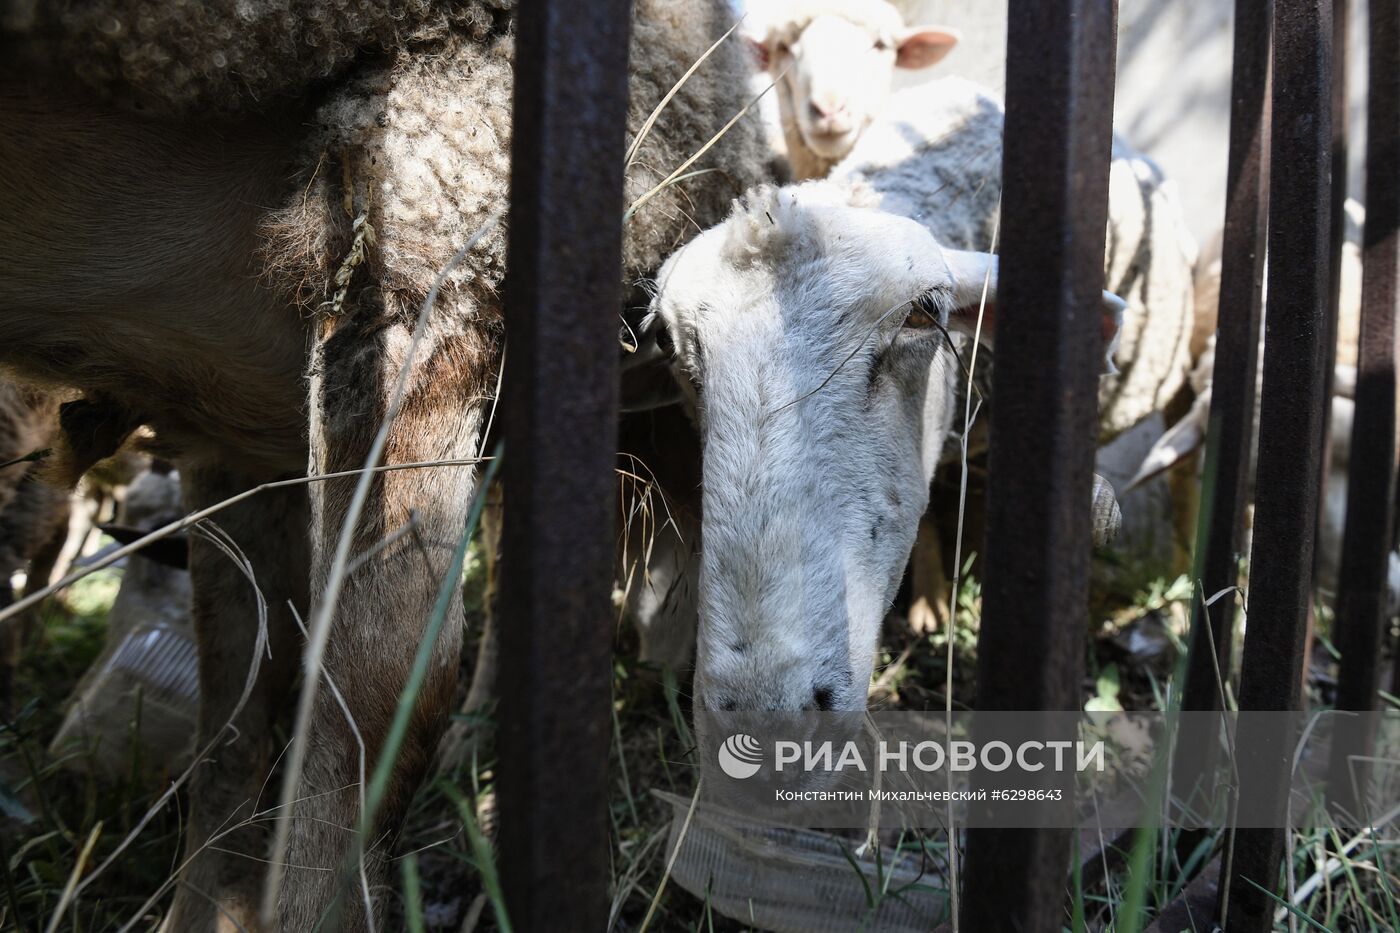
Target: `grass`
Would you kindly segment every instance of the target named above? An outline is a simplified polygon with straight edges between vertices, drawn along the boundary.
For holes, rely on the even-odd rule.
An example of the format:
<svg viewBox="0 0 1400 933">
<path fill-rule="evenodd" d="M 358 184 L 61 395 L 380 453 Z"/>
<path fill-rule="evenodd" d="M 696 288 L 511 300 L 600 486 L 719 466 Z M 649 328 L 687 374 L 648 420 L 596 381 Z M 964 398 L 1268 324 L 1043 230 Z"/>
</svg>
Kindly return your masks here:
<svg viewBox="0 0 1400 933">
<path fill-rule="evenodd" d="M 141 915 L 145 899 L 168 882 L 181 852 L 179 806 L 162 809 L 97 883 L 83 886 L 93 865 L 104 863 L 157 798 L 160 782 L 145 782 L 137 759 L 119 780 L 106 783 L 80 761 L 50 759 L 47 746 L 74 685 L 101 650 L 106 616 L 120 582 L 120 570 L 107 569 L 83 578 L 45 607 L 42 639 L 27 655 L 17 688 L 24 701 L 0 733 L 0 856 L 0 929 L 116 930 L 138 913 L 133 929 L 153 929 L 168 898 Z M 669 877 L 671 808 L 650 789 L 691 796 L 695 775 L 686 674 L 641 665 L 631 626 L 619 625 L 613 669 L 612 743 L 610 750 L 613 897 L 612 930 L 746 930 L 716 909 L 711 889 L 692 894 Z M 491 841 L 497 833 L 492 711 L 489 706 L 479 716 L 475 754 L 418 792 L 402 825 L 385 898 L 385 930 L 511 930 Z M 1092 639 L 1083 699 L 1090 709 L 1153 710 L 1168 706 L 1180 668 L 1191 588 L 1187 577 L 1161 577 L 1133 568 L 1100 579 L 1085 626 Z M 1400 889 L 1399 815 L 1368 834 L 1351 836 L 1326 823 L 1291 840 L 1288 883 L 1281 887 L 1277 929 L 1397 929 L 1394 896 Z M 972 555 L 960 574 L 953 627 L 918 634 L 892 617 L 871 694 L 872 705 L 888 709 L 943 709 L 951 683 L 953 706 L 963 707 L 973 693 L 982 594 Z M 1067 883 L 1067 929 L 1136 933 L 1181 892 L 1221 845 L 1223 834 L 1208 835 L 1191 852 L 1177 855 L 1175 839 L 1141 833 L 1141 843 L 1096 881 L 1077 870 Z M 463 652 L 462 679 L 468 677 L 483 616 L 484 561 L 472 539 L 475 509 L 448 579 L 461 581 L 469 634 Z M 884 899 L 900 897 L 884 869 L 882 848 L 857 858 L 854 838 L 846 855 L 872 916 Z M 885 839 L 894 850 L 918 849 L 937 866 L 952 864 L 948 840 Z M 1316 654 L 1329 658 L 1330 615 L 1320 610 Z M 1132 647 L 1144 632 L 1154 632 L 1163 650 L 1143 655 Z M 401 733 L 414 693 L 411 678 L 390 738 Z M 384 786 L 382 771 L 366 784 L 372 804 Z M 441 619 L 454 590 L 443 587 L 435 618 Z"/>
<path fill-rule="evenodd" d="M 42 641 L 25 656 L 18 687 L 25 701 L 0 738 L 0 809 L 3 813 L 0 930 L 41 930 L 75 881 L 112 852 L 159 792 L 159 783 L 143 784 L 137 766 L 116 783 L 105 783 L 91 771 L 49 758 L 46 744 L 61 719 L 64 700 L 101 649 L 107 612 L 120 581 L 120 571 L 107 570 L 80 580 L 63 599 L 46 604 Z M 611 745 L 612 930 L 730 931 L 748 928 L 716 910 L 708 891 L 693 895 L 667 876 L 671 807 L 649 792 L 653 787 L 689 797 L 695 786 L 687 675 L 641 664 L 631 627 L 618 628 L 614 667 L 614 733 Z M 489 707 L 476 724 L 482 737 L 469 760 L 417 792 L 398 840 L 383 928 L 430 931 L 510 930 L 491 841 L 496 833 L 494 748 Z M 1328 825 L 1294 835 L 1289 855 L 1290 883 L 1281 887 L 1278 928 L 1333 930 L 1398 929 L 1394 894 L 1400 887 L 1400 818 L 1356 838 Z M 1140 578 L 1117 593 L 1100 593 L 1085 628 L 1093 634 L 1084 700 L 1127 709 L 1160 709 L 1174 681 L 1171 657 L 1139 659 L 1124 651 L 1125 637 L 1149 622 L 1180 650 L 1190 589 L 1183 578 Z M 886 709 L 942 709 L 951 637 L 954 699 L 972 695 L 981 604 L 980 581 L 970 572 L 961 576 L 954 629 L 917 635 L 894 620 L 888 629 L 871 702 Z M 1127 932 L 1144 928 L 1214 854 L 1223 834 L 1214 832 L 1183 858 L 1172 845 L 1148 844 L 1096 880 L 1077 872 L 1067 882 L 1066 930 Z M 62 929 L 116 931 L 169 876 L 179 856 L 183 799 L 158 814 L 129 850 L 68 909 Z M 469 619 L 461 687 L 464 694 L 483 614 L 484 563 L 475 544 L 463 556 L 463 597 Z M 947 863 L 947 840 L 887 840 L 902 849 L 923 846 L 935 865 Z M 899 892 L 860 877 L 873 907 Z M 140 920 L 135 929 L 153 929 L 166 900 Z M 1317 651 L 1326 653 L 1324 624 Z"/>
<path fill-rule="evenodd" d="M 0 732 L 0 795 L 5 805 L 0 837 L 5 865 L 2 930 L 41 930 L 80 867 L 93 865 L 109 855 L 159 793 L 159 785 L 135 779 L 136 768 L 117 782 L 103 782 L 80 761 L 50 758 L 46 746 L 61 722 L 65 699 L 102 648 L 106 615 L 120 582 L 120 571 L 106 570 L 80 580 L 64 602 L 52 601 L 44 607 L 42 640 L 26 655 L 18 673 L 16 694 L 21 698 L 13 717 Z M 135 845 L 111 868 L 99 897 L 83 899 L 70 913 L 71 929 L 92 930 L 115 929 L 168 877 L 179 852 L 180 811 L 176 808 L 159 814 Z"/>
</svg>

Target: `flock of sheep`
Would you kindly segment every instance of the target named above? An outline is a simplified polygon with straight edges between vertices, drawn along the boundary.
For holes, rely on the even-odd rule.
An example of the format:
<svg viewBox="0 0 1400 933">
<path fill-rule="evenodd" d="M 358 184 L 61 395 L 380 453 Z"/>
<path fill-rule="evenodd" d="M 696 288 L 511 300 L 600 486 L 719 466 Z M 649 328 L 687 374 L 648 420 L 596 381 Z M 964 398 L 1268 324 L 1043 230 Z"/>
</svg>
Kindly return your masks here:
<svg viewBox="0 0 1400 933">
<path fill-rule="evenodd" d="M 380 447 L 384 464 L 454 463 L 382 473 L 359 494 L 355 475 L 263 492 L 220 510 L 217 534 L 192 534 L 188 558 L 201 697 L 195 746 L 218 760 L 194 771 L 185 868 L 170 911 L 170 929 L 213 929 L 221 913 L 257 929 L 269 837 L 253 827 L 223 831 L 254 800 L 275 756 L 271 726 L 287 707 L 305 643 L 300 619 L 332 621 L 298 782 L 277 909 L 279 929 L 310 929 L 342 889 L 360 802 L 357 744 L 380 745 L 477 483 L 503 354 L 504 207 L 508 189 L 514 21 L 510 0 L 366 0 L 347 2 L 92 0 L 56 5 L 0 0 L 0 369 L 0 464 L 51 446 L 53 458 L 0 467 L 0 572 L 30 564 L 28 593 L 43 590 L 66 499 L 43 480 L 71 483 L 116 451 L 135 447 L 176 464 L 186 512 L 211 507 L 264 482 L 358 470 Z M 725 0 L 636 0 L 631 42 L 623 279 L 646 314 L 629 316 L 624 353 L 627 419 L 670 418 L 690 440 L 652 453 L 701 479 L 663 489 L 681 518 L 658 535 L 631 599 L 649 653 L 695 669 L 694 702 L 708 709 L 863 709 L 883 619 L 895 598 L 928 503 L 931 476 L 965 429 L 966 360 L 995 345 L 1002 108 L 993 92 L 951 77 L 892 92 L 894 69 L 931 67 L 958 41 L 951 30 L 909 25 L 883 0 L 796 0 L 771 9 L 766 33 L 744 45 Z M 1168 184 L 1149 159 L 1114 141 L 1105 273 L 1100 439 L 1108 440 L 1177 398 L 1212 322 L 1194 306 L 1196 253 Z M 450 711 L 461 641 L 461 609 L 454 600 L 378 823 L 392 831 L 431 760 Z M 770 134 L 748 108 L 754 67 L 766 70 L 779 103 L 781 132 Z M 372 899 L 347 896 L 340 911 L 346 929 L 364 925 Z M 385 845 L 364 858 L 364 891 L 384 877 Z M 345 546 L 360 556 L 345 575 Z"/>
</svg>

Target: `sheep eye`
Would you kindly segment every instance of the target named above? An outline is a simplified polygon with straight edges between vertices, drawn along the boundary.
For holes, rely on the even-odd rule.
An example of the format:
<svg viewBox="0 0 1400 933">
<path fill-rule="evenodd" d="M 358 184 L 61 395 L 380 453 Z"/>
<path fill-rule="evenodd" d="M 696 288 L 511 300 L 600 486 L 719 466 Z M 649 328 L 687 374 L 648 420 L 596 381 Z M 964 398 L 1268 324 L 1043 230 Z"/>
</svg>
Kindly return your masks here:
<svg viewBox="0 0 1400 933">
<path fill-rule="evenodd" d="M 674 357 L 675 353 L 675 345 L 668 328 L 662 327 L 656 335 L 655 340 L 658 349 L 665 357 Z"/>
<path fill-rule="evenodd" d="M 888 40 L 881 38 L 875 41 L 874 48 L 878 51 L 887 51 L 891 46 Z"/>
<path fill-rule="evenodd" d="M 903 322 L 903 328 L 910 330 L 922 330 L 935 328 L 937 324 L 934 316 L 916 304 Z"/>
</svg>

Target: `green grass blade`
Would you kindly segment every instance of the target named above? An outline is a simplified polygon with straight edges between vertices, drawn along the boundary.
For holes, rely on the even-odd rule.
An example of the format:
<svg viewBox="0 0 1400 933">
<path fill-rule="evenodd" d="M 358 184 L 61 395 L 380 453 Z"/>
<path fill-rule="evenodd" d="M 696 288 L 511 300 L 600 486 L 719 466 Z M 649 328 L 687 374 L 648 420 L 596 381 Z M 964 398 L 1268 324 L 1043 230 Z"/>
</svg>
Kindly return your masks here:
<svg viewBox="0 0 1400 933">
<path fill-rule="evenodd" d="M 416 855 L 410 852 L 402 861 L 403 890 L 405 922 L 410 933 L 425 933 L 425 925 L 422 906 L 422 893 Z"/>
<path fill-rule="evenodd" d="M 483 888 L 493 908 L 499 930 L 503 933 L 513 933 L 491 847 L 481 832 L 476 820 L 475 812 L 471 802 L 455 787 L 443 781 L 440 785 L 444 792 L 456 805 L 466 831 L 476 867 L 480 875 Z"/>
</svg>

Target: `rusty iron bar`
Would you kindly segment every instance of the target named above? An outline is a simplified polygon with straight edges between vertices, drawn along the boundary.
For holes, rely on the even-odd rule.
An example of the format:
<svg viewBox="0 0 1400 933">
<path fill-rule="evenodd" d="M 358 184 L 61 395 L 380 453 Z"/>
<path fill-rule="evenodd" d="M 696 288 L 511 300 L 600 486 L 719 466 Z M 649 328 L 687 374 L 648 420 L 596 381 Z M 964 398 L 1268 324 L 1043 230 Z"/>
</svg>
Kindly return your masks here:
<svg viewBox="0 0 1400 933">
<path fill-rule="evenodd" d="M 1249 465 L 1253 423 L 1267 211 L 1269 106 L 1268 86 L 1272 0 L 1237 0 L 1235 8 L 1232 96 L 1225 221 L 1222 237 L 1222 262 L 1212 395 L 1202 487 L 1200 542 L 1197 547 L 1203 593 L 1207 598 L 1238 584 L 1238 561 L 1249 488 Z M 1191 651 L 1182 707 L 1188 711 L 1220 710 L 1222 698 L 1216 672 L 1229 677 L 1235 600 L 1224 596 L 1204 611 L 1200 600 L 1193 601 Z"/>
<path fill-rule="evenodd" d="M 1333 0 L 1331 112 L 1331 158 L 1332 200 L 1327 328 L 1323 341 L 1326 363 L 1324 373 L 1326 406 L 1323 411 L 1322 439 L 1323 489 L 1331 469 L 1331 401 L 1334 391 L 1341 283 L 1341 259 L 1345 242 L 1348 165 L 1348 86 L 1347 73 L 1350 0 Z M 1319 501 L 1318 524 L 1320 533 L 1326 509 L 1325 495 Z M 1319 568 L 1319 558 L 1314 554 L 1314 574 Z"/>
<path fill-rule="evenodd" d="M 500 859 L 503 891 L 514 930 L 604 929 L 609 899 L 608 747 L 611 725 L 611 582 L 614 574 L 615 464 L 618 385 L 616 323 L 622 299 L 621 232 L 630 4 L 627 0 L 520 0 L 518 11 L 508 266 L 505 289 L 509 358 L 503 374 L 502 413 L 507 463 L 501 592 L 500 669 L 499 741 Z"/>
<path fill-rule="evenodd" d="M 1330 87 L 1332 23 L 1330 0 L 1274 0 L 1274 30 L 1268 294 L 1247 629 L 1243 650 L 1240 702 L 1241 710 L 1298 710 L 1301 704 L 1301 681 L 1320 480 L 1326 321 L 1330 283 L 1331 170 Z M 1290 747 L 1287 737 L 1251 731 L 1238 736 L 1236 750 L 1246 779 L 1238 790 L 1277 815 L 1270 828 L 1236 830 L 1228 897 L 1228 928 L 1234 933 L 1263 933 L 1271 928 L 1276 902 L 1265 892 L 1274 890 L 1279 882 L 1291 761 L 1264 748 Z"/>
<path fill-rule="evenodd" d="M 1347 129 L 1348 125 L 1347 58 L 1349 15 L 1349 0 L 1333 0 L 1331 113 L 1332 125 L 1331 155 L 1332 201 L 1329 277 L 1329 296 L 1322 340 L 1325 357 L 1322 421 L 1321 475 L 1320 487 L 1325 493 L 1319 496 L 1315 533 L 1319 539 L 1326 522 L 1327 503 L 1325 494 L 1332 468 L 1332 401 L 1335 389 L 1335 373 L 1341 285 L 1341 258 L 1345 240 L 1348 163 Z M 1316 603 L 1310 603 L 1304 642 L 1303 673 L 1305 680 L 1309 670 L 1316 627 Z M 1314 586 L 1319 584 L 1322 555 L 1319 547 L 1314 552 L 1313 568 Z"/>
<path fill-rule="evenodd" d="M 983 623 L 979 637 L 978 708 L 993 710 L 1079 710 L 1091 546 L 1089 509 L 1094 449 L 1104 251 L 1116 46 L 1116 0 L 1012 0 L 1009 13 L 1003 180 L 1003 238 L 998 309 L 998 346 L 993 391 L 997 403 L 990 438 Z M 979 830 L 968 831 L 961 919 L 966 930 L 1059 931 L 1071 848 L 1070 830 Z"/>
<path fill-rule="evenodd" d="M 1235 12 L 1228 167 L 1212 395 L 1203 468 L 1195 560 L 1200 590 L 1192 602 L 1191 633 L 1182 708 L 1187 711 L 1213 711 L 1223 708 L 1223 688 L 1230 678 L 1236 604 L 1233 594 L 1222 595 L 1208 608 L 1203 601 L 1239 584 L 1240 554 L 1249 493 L 1267 217 L 1270 47 L 1272 0 L 1236 0 Z M 1191 810 L 1209 805 L 1206 799 L 1218 789 L 1196 783 L 1216 766 L 1216 743 L 1205 739 L 1196 747 L 1178 749 L 1173 786 Z M 1177 836 L 1177 850 L 1184 859 L 1197 848 L 1205 833 L 1184 831 Z"/>
<path fill-rule="evenodd" d="M 1377 708 L 1382 638 L 1387 620 L 1388 569 L 1395 501 L 1396 447 L 1396 346 L 1397 266 L 1400 262 L 1400 76 L 1400 7 L 1372 0 L 1369 16 L 1370 40 L 1366 203 L 1367 210 L 1363 248 L 1363 284 L 1355 410 L 1351 440 L 1346 523 L 1338 584 L 1334 638 L 1341 655 L 1336 709 L 1366 711 Z M 1343 728 L 1340 721 L 1332 743 L 1328 791 L 1333 810 L 1351 826 L 1367 826 L 1363 804 L 1371 766 L 1351 756 L 1367 756 L 1374 737 L 1364 729 Z"/>
</svg>

